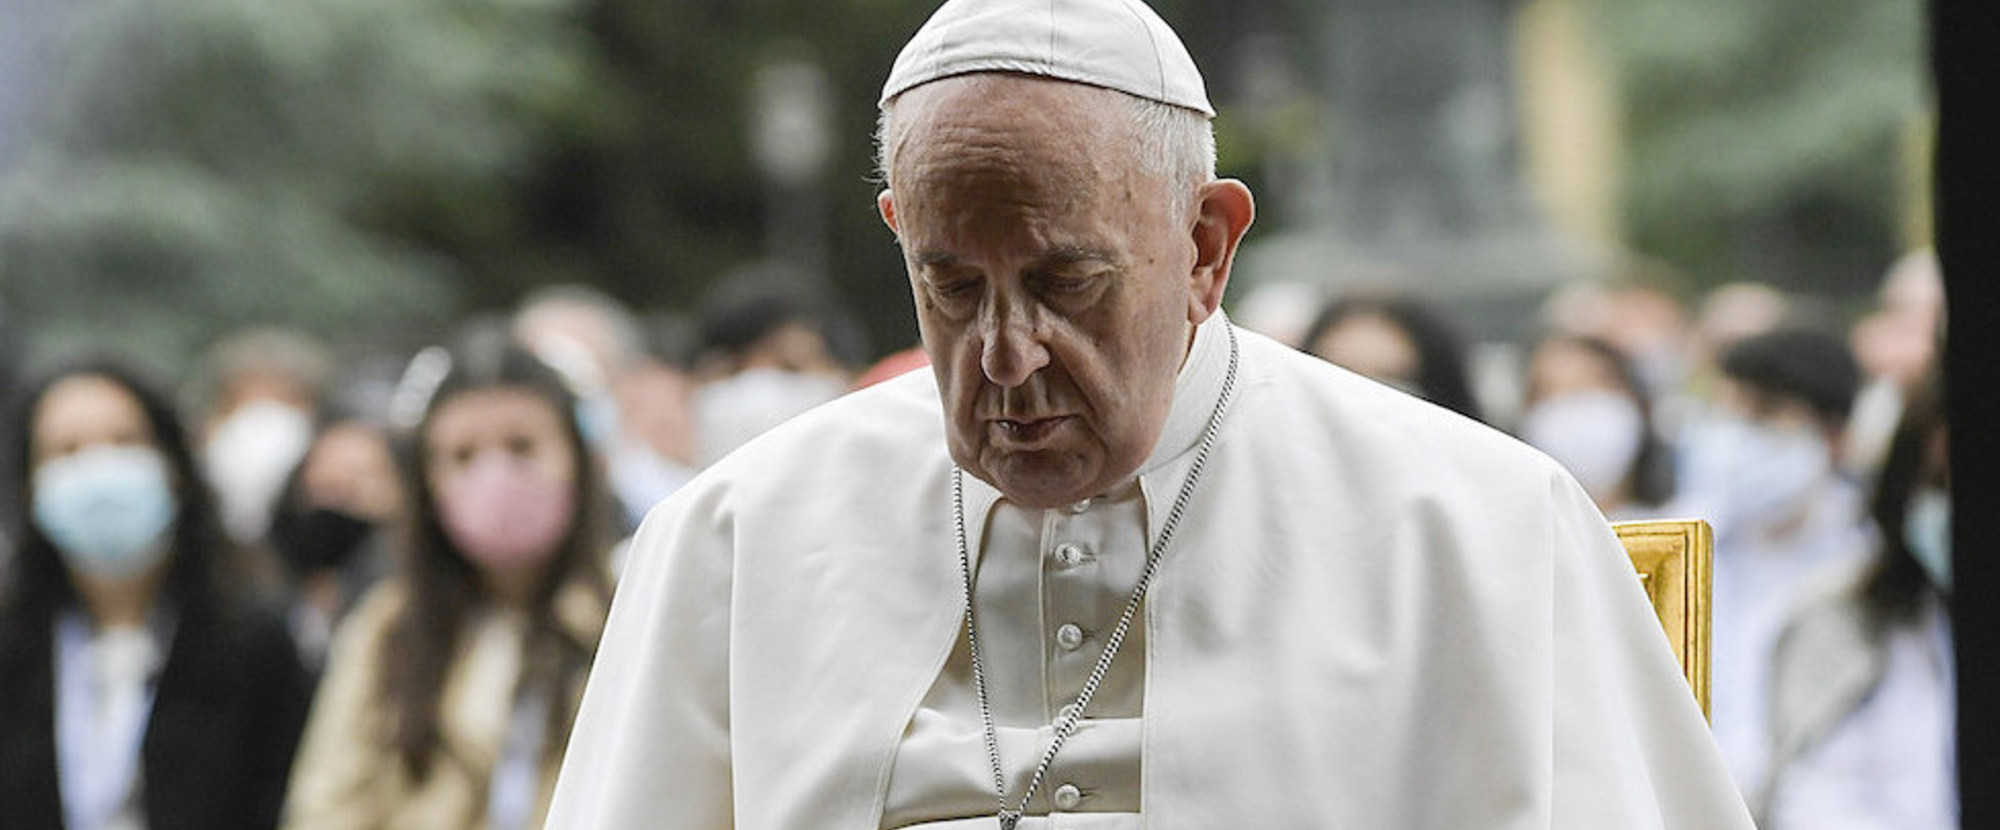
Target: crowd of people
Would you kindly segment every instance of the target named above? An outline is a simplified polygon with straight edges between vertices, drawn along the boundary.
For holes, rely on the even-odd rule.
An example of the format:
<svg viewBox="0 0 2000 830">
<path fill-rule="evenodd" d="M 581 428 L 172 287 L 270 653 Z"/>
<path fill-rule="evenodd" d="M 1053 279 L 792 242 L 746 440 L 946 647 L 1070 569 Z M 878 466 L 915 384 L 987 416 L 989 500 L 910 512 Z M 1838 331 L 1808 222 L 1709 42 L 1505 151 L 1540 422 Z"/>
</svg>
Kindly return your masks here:
<svg viewBox="0 0 2000 830">
<path fill-rule="evenodd" d="M 610 296 L 565 285 L 530 295 L 510 317 L 471 321 L 445 345 L 355 361 L 356 347 L 274 327 L 224 337 L 186 378 L 147 378 L 115 359 L 64 363 L 13 384 L 0 549 L 0 812 L 7 825 L 93 829 L 541 827 L 631 534 L 652 507 L 756 435 L 818 404 L 925 364 L 921 351 L 898 352 L 867 371 L 839 355 L 837 324 L 784 293 L 749 294 L 709 308 L 696 328 L 658 332 Z M 1330 298 L 1303 332 L 1268 332 L 1294 348 L 1518 437 L 1563 465 L 1607 518 L 1703 517 L 1715 528 L 1713 734 L 1744 798 L 1766 828 L 1954 827 L 1947 430 L 1936 364 L 1943 295 L 1934 260 L 1919 252 L 1892 269 L 1872 310 L 1850 325 L 1765 285 L 1725 285 L 1691 307 L 1655 285 L 1595 282 L 1556 293 L 1516 378 L 1481 378 L 1447 312 L 1411 293 L 1361 290 Z M 1496 383 L 1520 391 L 1507 407 L 1480 397 Z"/>
<path fill-rule="evenodd" d="M 222 337 L 186 377 L 147 378 L 132 360 L 102 357 L 60 361 L 23 379 L 9 401 L 6 518 L 0 529 L 0 825 L 54 828 L 538 828 L 605 615 L 625 539 L 646 511 L 711 459 L 782 419 L 845 392 L 848 381 L 817 311 L 770 292 L 715 304 L 695 345 L 669 331 L 651 337 L 629 309 L 592 289 L 564 285 L 529 296 L 511 317 L 470 321 L 444 345 L 387 357 L 288 328 L 258 327 Z"/>
<path fill-rule="evenodd" d="M 1938 348 L 1942 341 L 1943 288 L 1933 255 L 1919 250 L 1891 268 L 1871 309 L 1850 324 L 1767 285 L 1742 283 L 1716 288 L 1690 309 L 1666 291 L 1641 283 L 1580 285 L 1551 297 L 1521 377 L 1501 379 L 1520 388 L 1518 412 L 1491 421 L 1564 464 L 1609 519 L 1701 517 L 1714 527 L 1712 730 L 1740 789 L 1765 828 L 1956 827 L 1955 715 L 1949 623 L 1951 510 Z M 1442 310 L 1405 294 L 1366 292 L 1333 298 L 1295 346 L 1475 419 L 1482 417 L 1467 348 Z"/>
<path fill-rule="evenodd" d="M 539 827 L 629 536 L 650 507 L 754 434 L 847 390 L 923 366 L 922 353 L 900 352 L 869 373 L 844 368 L 817 317 L 778 294 L 731 305 L 702 324 L 702 351 L 660 346 L 616 300 L 573 285 L 530 296 L 510 319 L 469 324 L 453 343 L 383 364 L 336 362 L 338 350 L 296 331 L 259 329 L 223 339 L 192 376 L 166 387 L 115 361 L 69 363 L 21 383 L 10 431 L 8 552 L 0 569 L 0 763 L 0 810 L 33 826 L 386 828 Z M 1564 464 L 1608 518 L 1699 516 L 1715 526 L 1713 730 L 1742 792 L 1767 828 L 1817 828 L 1861 814 L 1901 828 L 1954 827 L 1949 632 L 1949 500 L 1935 347 L 1942 306 L 1936 271 L 1916 257 L 1892 272 L 1876 306 L 1842 337 L 1765 286 L 1726 286 L 1690 313 L 1654 287 L 1593 285 L 1557 294 L 1517 379 L 1520 406 L 1503 420 L 1479 402 L 1465 345 L 1442 310 L 1401 292 L 1349 292 L 1331 300 L 1291 346 L 1516 435 Z"/>
</svg>

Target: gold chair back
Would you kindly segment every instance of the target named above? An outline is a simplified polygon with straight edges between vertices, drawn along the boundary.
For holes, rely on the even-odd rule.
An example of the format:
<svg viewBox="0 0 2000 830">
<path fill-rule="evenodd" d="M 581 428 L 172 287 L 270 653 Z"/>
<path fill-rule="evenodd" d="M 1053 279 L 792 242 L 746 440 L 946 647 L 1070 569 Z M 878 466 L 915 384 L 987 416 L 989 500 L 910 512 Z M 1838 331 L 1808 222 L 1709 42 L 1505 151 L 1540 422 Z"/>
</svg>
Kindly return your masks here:
<svg viewBox="0 0 2000 830">
<path fill-rule="evenodd" d="M 1614 522 L 1612 526 L 1633 564 L 1705 717 L 1710 711 L 1710 671 L 1713 534 L 1706 521 L 1691 519 Z"/>
</svg>

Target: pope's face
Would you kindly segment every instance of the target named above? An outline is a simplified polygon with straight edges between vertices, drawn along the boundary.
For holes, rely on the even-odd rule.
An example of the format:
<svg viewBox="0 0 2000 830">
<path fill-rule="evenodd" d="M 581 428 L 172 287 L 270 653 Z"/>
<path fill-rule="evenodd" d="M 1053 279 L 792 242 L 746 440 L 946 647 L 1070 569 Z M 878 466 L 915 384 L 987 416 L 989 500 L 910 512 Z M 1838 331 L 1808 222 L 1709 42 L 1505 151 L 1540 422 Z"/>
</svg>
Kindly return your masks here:
<svg viewBox="0 0 2000 830">
<path fill-rule="evenodd" d="M 1023 506 L 1053 507 L 1096 495 L 1132 475 L 1157 443 L 1194 326 L 1212 312 L 1222 289 L 1214 270 L 1198 266 L 1198 216 L 1176 216 L 1163 182 L 1131 160 L 1134 128 L 1119 94 L 1068 83 L 1001 75 L 973 75 L 930 83 L 906 93 L 897 104 L 894 166 L 879 205 L 904 249 L 924 344 L 941 388 L 951 455 L 958 464 Z"/>
</svg>

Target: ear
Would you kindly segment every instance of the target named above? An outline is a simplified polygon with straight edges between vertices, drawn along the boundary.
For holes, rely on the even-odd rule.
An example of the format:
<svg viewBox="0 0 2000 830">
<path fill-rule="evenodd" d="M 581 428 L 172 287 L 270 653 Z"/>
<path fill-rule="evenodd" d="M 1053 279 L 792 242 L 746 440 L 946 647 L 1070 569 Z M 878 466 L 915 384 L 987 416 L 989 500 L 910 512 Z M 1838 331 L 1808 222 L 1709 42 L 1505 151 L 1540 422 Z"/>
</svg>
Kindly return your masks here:
<svg viewBox="0 0 2000 830">
<path fill-rule="evenodd" d="M 1239 243 L 1255 218 L 1254 200 L 1247 186 L 1235 179 L 1221 179 L 1202 184 L 1197 192 L 1197 202 L 1191 232 L 1197 258 L 1189 276 L 1188 321 L 1197 325 L 1206 320 L 1220 305 Z"/>
<path fill-rule="evenodd" d="M 878 211 L 886 226 L 894 233 L 899 232 L 892 190 L 884 189 L 877 196 Z"/>
</svg>

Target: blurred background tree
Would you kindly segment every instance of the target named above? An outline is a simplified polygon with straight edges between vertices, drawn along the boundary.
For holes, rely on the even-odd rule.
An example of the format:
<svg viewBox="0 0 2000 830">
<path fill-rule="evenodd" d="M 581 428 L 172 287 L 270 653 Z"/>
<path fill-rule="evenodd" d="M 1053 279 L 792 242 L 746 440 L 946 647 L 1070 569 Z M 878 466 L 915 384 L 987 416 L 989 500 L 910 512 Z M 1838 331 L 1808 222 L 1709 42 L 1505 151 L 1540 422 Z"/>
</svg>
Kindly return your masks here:
<svg viewBox="0 0 2000 830">
<path fill-rule="evenodd" d="M 845 304 L 868 335 L 864 359 L 916 340 L 899 254 L 873 212 L 872 147 L 875 96 L 898 47 L 936 5 L 932 0 L 183 0 L 16 0 L 57 21 L 32 143 L 0 152 L 0 299 L 40 353 L 106 345 L 173 365 L 218 333 L 246 322 L 289 322 L 346 340 L 423 341 L 466 314 L 507 308 L 529 288 L 557 281 L 587 282 L 645 310 L 692 311 L 715 281 L 769 262 L 775 250 L 768 224 L 809 194 L 822 249 L 801 280 L 827 302 Z M 1754 277 L 1806 291 L 1862 291 L 1906 242 L 1905 147 L 1923 116 L 1918 0 L 1585 0 L 1594 38 L 1621 79 L 1623 242 L 1686 271 L 1697 286 Z M 1223 169 L 1258 186 L 1266 208 L 1258 234 L 1284 228 L 1300 187 L 1326 187 L 1299 154 L 1325 151 L 1321 132 L 1366 115 L 1323 101 L 1301 19 L 1317 7 L 1312 0 L 1156 0 L 1155 7 L 1186 36 L 1221 111 Z M 825 148 L 804 189 L 775 188 L 754 147 L 758 71 L 775 63 L 818 67 Z"/>
<path fill-rule="evenodd" d="M 1703 285 L 1752 278 L 1795 291 L 1850 296 L 1871 292 L 1888 264 L 1907 246 L 1928 243 L 1927 194 L 1907 184 L 1927 177 L 1928 161 L 1910 149 L 1925 142 L 1930 109 L 1924 71 L 1923 4 L 1918 0 L 1594 0 L 1604 50 L 1620 74 L 1625 143 L 1623 221 L 1629 246 L 1679 266 Z"/>
</svg>

